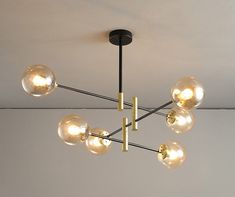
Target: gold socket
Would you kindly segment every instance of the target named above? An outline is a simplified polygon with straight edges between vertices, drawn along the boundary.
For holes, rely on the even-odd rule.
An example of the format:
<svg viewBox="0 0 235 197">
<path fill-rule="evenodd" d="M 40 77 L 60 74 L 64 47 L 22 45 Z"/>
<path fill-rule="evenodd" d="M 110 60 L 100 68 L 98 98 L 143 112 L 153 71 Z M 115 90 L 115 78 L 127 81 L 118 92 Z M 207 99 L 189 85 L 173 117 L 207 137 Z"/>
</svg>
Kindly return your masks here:
<svg viewBox="0 0 235 197">
<path fill-rule="evenodd" d="M 168 155 L 167 151 L 168 149 L 167 145 L 163 144 L 161 144 L 158 151 L 160 152 L 157 154 L 161 154 L 162 159 L 164 160 Z"/>
<path fill-rule="evenodd" d="M 169 112 L 168 113 L 166 117 L 166 120 L 169 125 L 175 124 L 174 123 L 176 120 L 176 112 L 173 110 L 172 110 Z"/>
<path fill-rule="evenodd" d="M 122 111 L 124 108 L 124 96 L 123 92 L 119 92 L 118 95 L 118 111 Z"/>
<path fill-rule="evenodd" d="M 137 131 L 138 129 L 138 122 L 136 122 L 136 120 L 138 117 L 138 98 L 136 97 L 132 97 L 132 129 L 133 131 Z"/>
<path fill-rule="evenodd" d="M 122 141 L 123 139 L 122 148 L 122 152 L 128 152 L 128 127 L 125 126 L 128 124 L 128 120 L 125 116 L 122 120 Z"/>
</svg>

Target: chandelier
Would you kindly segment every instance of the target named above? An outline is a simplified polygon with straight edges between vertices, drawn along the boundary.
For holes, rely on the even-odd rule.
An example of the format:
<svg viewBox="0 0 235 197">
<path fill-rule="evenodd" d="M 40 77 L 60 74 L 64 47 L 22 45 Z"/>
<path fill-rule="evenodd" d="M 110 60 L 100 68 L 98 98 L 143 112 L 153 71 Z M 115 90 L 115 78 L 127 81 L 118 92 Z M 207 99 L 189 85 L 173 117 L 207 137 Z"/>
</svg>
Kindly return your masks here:
<svg viewBox="0 0 235 197">
<path fill-rule="evenodd" d="M 171 141 L 162 144 L 156 149 L 128 141 L 128 128 L 131 127 L 133 131 L 138 130 L 138 123 L 142 120 L 153 114 L 155 114 L 166 117 L 166 125 L 172 129 L 175 133 L 180 134 L 187 132 L 194 126 L 194 117 L 192 110 L 200 105 L 204 96 L 204 91 L 202 85 L 193 77 L 186 77 L 182 78 L 172 87 L 171 92 L 172 101 L 170 101 L 154 109 L 151 109 L 138 105 L 138 97 L 132 97 L 132 102 L 128 102 L 124 101 L 123 84 L 122 76 L 123 72 L 122 57 L 122 52 L 123 46 L 130 44 L 132 41 L 132 34 L 129 30 L 120 29 L 109 32 L 109 39 L 110 43 L 119 47 L 119 85 L 117 98 L 114 98 L 84 90 L 73 88 L 57 83 L 53 71 L 45 65 L 39 64 L 28 66 L 25 71 L 22 78 L 22 85 L 24 90 L 30 95 L 38 97 L 50 94 L 57 88 L 61 88 L 82 94 L 117 103 L 117 110 L 122 111 L 125 106 L 130 107 L 132 112 L 132 119 L 129 123 L 127 117 L 123 117 L 120 128 L 110 132 L 104 129 L 96 128 L 91 128 L 85 120 L 80 115 L 70 114 L 66 116 L 59 122 L 58 129 L 58 135 L 67 145 L 75 145 L 83 142 L 89 151 L 94 154 L 99 155 L 106 153 L 110 148 L 111 142 L 116 142 L 122 144 L 122 152 L 128 152 L 128 146 L 144 149 L 150 151 L 155 152 L 159 161 L 169 168 L 174 168 L 179 166 L 185 161 L 185 150 L 179 142 Z M 176 105 L 165 114 L 159 111 L 173 103 Z M 122 139 L 113 138 L 113 136 L 122 131 Z M 142 110 L 146 112 L 143 116 L 138 116 L 138 110 Z"/>
</svg>

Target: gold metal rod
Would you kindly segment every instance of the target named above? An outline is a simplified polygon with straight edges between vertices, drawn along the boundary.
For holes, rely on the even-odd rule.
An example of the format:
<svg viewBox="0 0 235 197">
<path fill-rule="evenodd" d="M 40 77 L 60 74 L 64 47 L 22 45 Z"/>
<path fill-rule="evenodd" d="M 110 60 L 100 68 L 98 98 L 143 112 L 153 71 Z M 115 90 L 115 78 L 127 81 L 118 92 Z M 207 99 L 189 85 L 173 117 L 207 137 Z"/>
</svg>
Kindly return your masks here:
<svg viewBox="0 0 235 197">
<path fill-rule="evenodd" d="M 138 117 L 138 98 L 136 97 L 132 97 L 132 129 L 133 131 L 137 131 L 138 129 L 138 122 L 136 120 Z"/>
<path fill-rule="evenodd" d="M 122 152 L 127 152 L 128 150 L 128 127 L 126 127 L 127 122 L 128 124 L 128 120 L 125 116 L 122 120 L 122 138 L 123 142 L 122 147 Z"/>
<path fill-rule="evenodd" d="M 138 122 L 146 118 L 157 111 L 164 108 L 165 107 L 173 103 L 173 101 L 170 101 L 166 103 L 157 108 L 156 108 L 145 114 L 136 119 L 136 122 Z M 107 136 L 110 137 L 123 130 L 121 129 L 123 128 L 120 128 L 112 132 Z M 126 127 L 128 127 L 132 125 L 132 122 L 131 122 L 127 124 L 126 123 Z"/>
<path fill-rule="evenodd" d="M 119 92 L 118 95 L 118 111 L 122 111 L 124 108 L 124 96 L 123 92 Z"/>
</svg>

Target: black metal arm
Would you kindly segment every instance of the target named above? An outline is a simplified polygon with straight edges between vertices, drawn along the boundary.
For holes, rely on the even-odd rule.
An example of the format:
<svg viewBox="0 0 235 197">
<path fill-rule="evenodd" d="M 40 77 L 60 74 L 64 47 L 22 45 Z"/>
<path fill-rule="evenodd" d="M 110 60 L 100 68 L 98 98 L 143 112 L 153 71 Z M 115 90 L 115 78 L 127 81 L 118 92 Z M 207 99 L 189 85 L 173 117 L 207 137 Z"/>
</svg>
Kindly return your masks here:
<svg viewBox="0 0 235 197">
<path fill-rule="evenodd" d="M 91 96 L 98 98 L 99 98 L 110 101 L 117 103 L 118 103 L 118 99 L 102 95 L 87 91 L 79 89 L 78 89 L 71 87 L 59 84 L 57 84 L 57 87 L 68 90 L 79 93 Z M 152 110 L 148 108 L 142 106 L 138 106 L 138 109 L 148 112 L 151 112 Z M 166 114 L 165 114 L 161 112 L 155 111 L 154 113 L 158 115 L 166 117 Z M 126 102 L 124 102 L 124 106 L 125 105 L 129 107 L 132 107 L 132 103 Z"/>
<path fill-rule="evenodd" d="M 144 146 L 136 143 L 130 142 L 128 142 L 128 145 L 139 148 L 147 150 L 154 152 L 160 153 L 159 152 L 159 150 L 158 150 Z M 104 139 L 105 139 L 119 143 L 123 143 L 123 141 L 119 139 L 107 137 L 108 136 L 102 136 L 92 133 L 89 135 L 97 137 Z"/>
</svg>

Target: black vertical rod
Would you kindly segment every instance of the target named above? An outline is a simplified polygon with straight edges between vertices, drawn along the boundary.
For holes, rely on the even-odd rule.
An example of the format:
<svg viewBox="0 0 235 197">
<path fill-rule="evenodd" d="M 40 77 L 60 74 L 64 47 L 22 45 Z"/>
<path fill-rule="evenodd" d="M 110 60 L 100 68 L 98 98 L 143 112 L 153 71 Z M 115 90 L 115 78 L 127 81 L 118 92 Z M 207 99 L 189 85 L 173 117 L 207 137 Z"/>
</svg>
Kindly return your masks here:
<svg viewBox="0 0 235 197">
<path fill-rule="evenodd" d="M 122 36 L 120 36 L 119 39 L 119 93 L 122 93 L 122 72 L 123 74 L 122 67 Z"/>
</svg>

